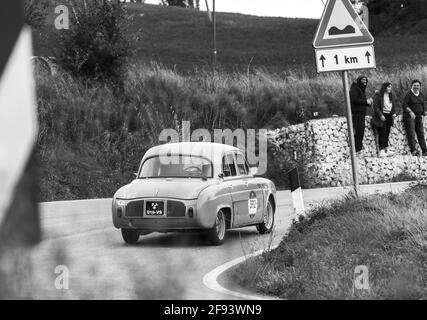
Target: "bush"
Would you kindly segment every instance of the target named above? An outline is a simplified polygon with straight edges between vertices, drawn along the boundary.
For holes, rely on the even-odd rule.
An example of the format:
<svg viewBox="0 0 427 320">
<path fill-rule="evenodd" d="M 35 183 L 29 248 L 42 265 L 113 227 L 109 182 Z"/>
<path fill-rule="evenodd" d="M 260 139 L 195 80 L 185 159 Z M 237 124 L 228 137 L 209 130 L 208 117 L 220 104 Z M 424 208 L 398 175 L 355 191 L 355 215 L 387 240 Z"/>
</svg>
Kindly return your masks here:
<svg viewBox="0 0 427 320">
<path fill-rule="evenodd" d="M 132 55 L 132 40 L 128 34 L 128 29 L 126 12 L 124 4 L 116 4 L 112 1 L 104 1 L 100 0 L 84 1 L 73 0 L 71 3 L 73 9 L 73 13 L 70 18 L 70 30 L 60 30 L 54 51 L 57 58 L 62 67 L 70 72 L 74 75 L 90 79 L 111 81 L 122 84 L 125 64 L 128 57 Z"/>
<path fill-rule="evenodd" d="M 39 29 L 44 25 L 46 18 L 46 10 L 48 6 L 48 2 L 41 0 L 25 0 L 24 5 L 24 19 L 25 23 L 35 29 Z"/>
</svg>

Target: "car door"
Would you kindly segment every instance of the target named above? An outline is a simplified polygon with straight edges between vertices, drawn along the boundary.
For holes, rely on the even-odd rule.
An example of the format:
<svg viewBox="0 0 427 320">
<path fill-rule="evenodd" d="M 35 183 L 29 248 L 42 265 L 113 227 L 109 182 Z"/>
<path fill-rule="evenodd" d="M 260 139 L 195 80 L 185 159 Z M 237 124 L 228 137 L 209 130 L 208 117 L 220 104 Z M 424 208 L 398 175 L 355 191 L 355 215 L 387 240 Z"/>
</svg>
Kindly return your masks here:
<svg viewBox="0 0 427 320">
<path fill-rule="evenodd" d="M 250 224 L 258 222 L 262 220 L 263 213 L 264 207 L 264 198 L 263 191 L 261 187 L 256 181 L 256 180 L 250 173 L 248 164 L 242 152 L 239 151 L 235 153 L 237 170 L 237 174 L 240 175 L 242 183 L 243 183 L 246 189 L 244 203 L 245 201 L 245 206 L 239 212 L 239 224 Z"/>
<path fill-rule="evenodd" d="M 263 221 L 263 217 L 264 211 L 266 208 L 266 196 L 265 192 L 264 185 L 259 181 L 260 179 L 253 176 L 250 172 L 250 168 L 247 159 L 245 159 L 245 164 L 249 177 L 248 176 L 249 184 L 249 189 L 251 193 L 255 193 L 255 194 L 257 201 L 257 207 L 255 215 L 252 221 L 259 221 L 259 222 Z"/>
<path fill-rule="evenodd" d="M 234 152 L 226 152 L 223 160 L 224 164 L 223 165 L 224 181 L 229 189 L 232 198 L 234 219 L 233 220 L 233 227 L 238 226 L 244 224 L 241 217 L 247 215 L 248 206 L 247 205 L 249 196 L 247 183 L 243 181 L 241 176 L 237 172 L 236 160 Z"/>
</svg>

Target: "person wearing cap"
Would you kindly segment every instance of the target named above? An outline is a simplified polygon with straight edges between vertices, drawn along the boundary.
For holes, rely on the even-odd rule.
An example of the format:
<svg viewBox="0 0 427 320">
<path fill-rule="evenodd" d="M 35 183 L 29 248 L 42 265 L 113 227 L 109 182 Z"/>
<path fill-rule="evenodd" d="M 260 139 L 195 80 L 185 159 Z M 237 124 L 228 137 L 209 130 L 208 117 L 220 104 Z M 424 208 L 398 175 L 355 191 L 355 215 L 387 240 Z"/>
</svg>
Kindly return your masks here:
<svg viewBox="0 0 427 320">
<path fill-rule="evenodd" d="M 411 154 L 415 156 L 420 156 L 421 154 L 416 148 L 417 138 L 422 152 L 422 156 L 427 156 L 427 147 L 424 132 L 423 117 L 427 114 L 425 97 L 421 91 L 421 81 L 417 80 L 413 80 L 411 84 L 411 89 L 405 96 L 402 104 L 403 110 L 403 119 L 408 139 Z"/>
<path fill-rule="evenodd" d="M 373 102 L 372 98 L 367 99 L 366 93 L 366 89 L 368 84 L 368 78 L 362 75 L 358 77 L 356 82 L 351 85 L 350 92 L 351 108 L 353 120 L 354 133 L 355 137 L 355 141 L 356 155 L 361 158 L 363 155 L 362 148 L 363 150 L 363 142 L 365 130 L 365 120 L 367 109 Z"/>
</svg>

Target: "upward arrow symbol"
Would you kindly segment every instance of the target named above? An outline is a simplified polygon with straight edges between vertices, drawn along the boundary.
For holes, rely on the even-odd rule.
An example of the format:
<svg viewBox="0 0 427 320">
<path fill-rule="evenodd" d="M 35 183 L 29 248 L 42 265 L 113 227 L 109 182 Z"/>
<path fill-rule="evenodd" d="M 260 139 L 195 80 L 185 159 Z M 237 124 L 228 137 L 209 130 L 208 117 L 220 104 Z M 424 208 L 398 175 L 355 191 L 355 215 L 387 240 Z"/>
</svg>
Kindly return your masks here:
<svg viewBox="0 0 427 320">
<path fill-rule="evenodd" d="M 370 62 L 370 59 L 371 55 L 368 50 L 365 55 L 367 59 L 369 65 Z"/>
<path fill-rule="evenodd" d="M 324 63 L 325 65 L 325 61 L 326 59 L 323 54 L 322 54 L 320 58 L 322 64 L 322 68 L 326 67 L 325 66 Z"/>
</svg>

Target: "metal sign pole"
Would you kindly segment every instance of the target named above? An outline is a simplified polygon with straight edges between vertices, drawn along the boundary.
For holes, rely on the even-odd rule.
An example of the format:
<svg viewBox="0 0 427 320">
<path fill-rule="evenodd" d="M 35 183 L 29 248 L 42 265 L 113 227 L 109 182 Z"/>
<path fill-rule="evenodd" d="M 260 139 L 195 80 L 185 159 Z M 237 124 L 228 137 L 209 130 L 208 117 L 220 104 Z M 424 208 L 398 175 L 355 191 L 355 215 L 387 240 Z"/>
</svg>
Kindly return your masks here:
<svg viewBox="0 0 427 320">
<path fill-rule="evenodd" d="M 357 197 L 359 196 L 359 188 L 358 169 L 358 165 L 356 157 L 355 142 L 352 114 L 351 109 L 351 105 L 349 89 L 349 82 L 348 71 L 343 71 L 342 77 L 343 81 L 344 93 L 346 105 L 347 123 L 349 136 L 352 167 L 353 176 L 354 190 Z"/>
</svg>

